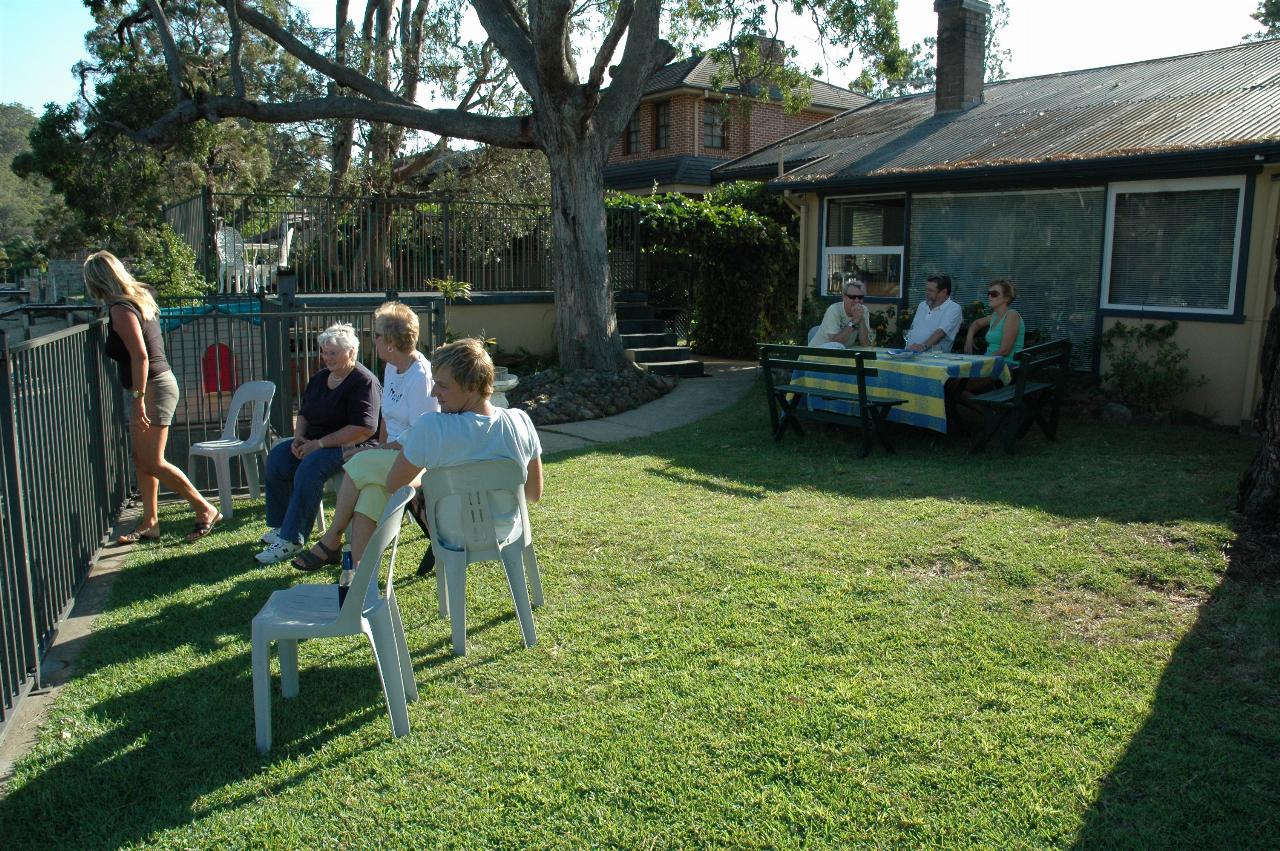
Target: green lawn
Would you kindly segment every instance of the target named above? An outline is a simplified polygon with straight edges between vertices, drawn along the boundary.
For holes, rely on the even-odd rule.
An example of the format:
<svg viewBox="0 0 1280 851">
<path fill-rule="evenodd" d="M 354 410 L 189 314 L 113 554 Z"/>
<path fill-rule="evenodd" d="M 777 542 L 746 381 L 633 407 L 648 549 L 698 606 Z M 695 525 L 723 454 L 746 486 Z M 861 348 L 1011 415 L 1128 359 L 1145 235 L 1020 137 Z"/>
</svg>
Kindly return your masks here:
<svg viewBox="0 0 1280 851">
<path fill-rule="evenodd" d="M 254 749 L 248 623 L 272 589 L 321 578 L 251 564 L 262 511 L 248 504 L 224 530 L 191 548 L 178 542 L 188 518 L 170 513 L 165 540 L 131 560 L 39 742 L 0 803 L 0 842 L 5 848 L 210 847 L 1064 847 L 1275 847 L 1280 818 L 1280 586 L 1229 571 L 1227 504 L 1255 443 L 1237 436 L 1180 428 L 1125 428 L 1067 422 L 1058 445 L 1033 435 L 1013 458 L 903 436 L 898 455 L 857 460 L 857 441 L 826 429 L 774 445 L 759 391 L 732 409 L 688 428 L 547 461 L 547 496 L 532 514 L 549 604 L 536 613 L 539 645 L 523 651 L 499 565 L 472 568 L 470 656 L 451 657 L 447 622 L 435 619 L 434 581 L 412 577 L 423 543 L 407 526 L 398 587 L 421 696 L 410 708 L 412 734 L 393 741 L 369 651 L 361 638 L 303 644 L 300 699 L 274 699 L 274 751 L 261 758 Z"/>
</svg>

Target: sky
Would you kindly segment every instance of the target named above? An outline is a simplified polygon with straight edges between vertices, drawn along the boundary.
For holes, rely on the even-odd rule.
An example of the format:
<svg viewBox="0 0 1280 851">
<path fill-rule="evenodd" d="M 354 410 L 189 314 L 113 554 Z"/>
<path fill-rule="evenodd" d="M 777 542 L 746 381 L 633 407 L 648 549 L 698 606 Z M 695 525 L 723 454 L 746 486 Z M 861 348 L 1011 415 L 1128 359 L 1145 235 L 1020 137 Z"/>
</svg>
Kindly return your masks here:
<svg viewBox="0 0 1280 851">
<path fill-rule="evenodd" d="M 1116 64 L 1230 46 L 1258 27 L 1249 16 L 1258 7 L 1258 0 L 1129 0 L 1009 0 L 1010 22 L 1001 35 L 1002 46 L 1013 50 L 1007 71 L 1015 78 Z M 20 102 L 39 115 L 47 102 L 68 103 L 77 96 L 78 83 L 70 70 L 73 64 L 84 57 L 83 36 L 92 26 L 92 19 L 81 0 L 0 0 L 0 103 Z M 899 0 L 899 25 L 903 43 L 907 46 L 937 32 L 932 0 Z M 782 38 L 801 52 L 801 64 L 806 70 L 821 59 L 812 33 L 801 24 L 784 26 Z M 296 4 L 309 9 L 314 23 L 332 27 L 334 0 L 295 0 Z M 858 73 L 856 68 L 842 70 L 831 65 L 826 81 L 844 86 Z M 364 7 L 356 0 L 352 9 Z"/>
</svg>

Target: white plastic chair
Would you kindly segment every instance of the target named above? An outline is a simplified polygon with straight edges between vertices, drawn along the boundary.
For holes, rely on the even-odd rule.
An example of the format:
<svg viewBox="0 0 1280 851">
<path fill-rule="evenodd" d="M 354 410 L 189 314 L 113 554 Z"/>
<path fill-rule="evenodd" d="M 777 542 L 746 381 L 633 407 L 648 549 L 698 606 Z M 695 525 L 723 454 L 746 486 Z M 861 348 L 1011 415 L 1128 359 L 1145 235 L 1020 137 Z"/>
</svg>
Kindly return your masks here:
<svg viewBox="0 0 1280 851">
<path fill-rule="evenodd" d="M 235 293 L 249 290 L 246 285 L 252 278 L 247 264 L 244 239 L 236 228 L 229 226 L 222 226 L 215 232 L 215 243 L 219 264 L 218 271 L 219 291 L 223 293 Z"/>
<path fill-rule="evenodd" d="M 254 708 L 257 748 L 264 754 L 271 748 L 270 644 L 277 641 L 280 664 L 281 693 L 284 698 L 296 697 L 299 690 L 297 646 L 300 639 L 363 634 L 369 639 L 388 708 L 393 735 L 399 737 L 409 733 L 407 703 L 417 700 L 418 693 L 394 589 L 394 567 L 404 509 L 414 490 L 407 486 L 392 495 L 358 565 L 346 599 L 340 606 L 337 584 L 304 584 L 274 592 L 252 622 L 252 663 Z M 390 544 L 391 553 L 384 593 L 379 595 L 377 581 L 384 552 Z"/>
<path fill-rule="evenodd" d="M 497 460 L 428 469 L 422 483 L 432 534 L 431 544 L 435 554 L 439 616 L 451 618 L 453 652 L 460 656 L 466 653 L 466 572 L 468 564 L 489 560 L 500 560 L 503 564 L 509 588 L 520 624 L 525 647 L 534 646 L 536 639 L 530 601 L 530 588 L 534 607 L 543 605 L 543 592 L 534 550 L 524 490 L 526 470 L 516 461 Z M 518 523 L 504 535 L 497 527 L 494 497 L 505 492 L 518 508 Z M 463 541 L 444 543 L 444 530 L 458 529 Z M 452 522 L 445 522 L 446 511 L 456 512 Z M 446 499 L 457 496 L 459 503 L 451 508 Z"/>
<path fill-rule="evenodd" d="M 265 468 L 268 440 L 270 407 L 276 388 L 272 381 L 261 380 L 244 383 L 238 387 L 232 397 L 229 411 L 220 439 L 198 442 L 190 447 L 186 469 L 191 470 L 193 459 L 197 456 L 208 457 L 214 464 L 218 485 L 221 513 L 229 520 L 233 515 L 230 473 L 230 459 L 239 456 L 253 498 L 257 499 L 260 493 L 258 463 L 259 456 Z M 238 429 L 243 407 L 251 405 L 249 414 L 250 430 L 248 437 L 242 440 L 238 437 Z"/>
</svg>

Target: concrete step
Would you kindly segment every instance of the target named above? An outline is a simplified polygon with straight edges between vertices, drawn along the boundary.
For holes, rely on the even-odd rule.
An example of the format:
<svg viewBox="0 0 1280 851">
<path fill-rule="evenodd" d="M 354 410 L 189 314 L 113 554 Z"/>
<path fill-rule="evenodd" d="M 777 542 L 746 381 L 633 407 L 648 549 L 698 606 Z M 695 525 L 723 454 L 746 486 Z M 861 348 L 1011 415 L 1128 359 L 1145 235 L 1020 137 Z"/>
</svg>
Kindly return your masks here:
<svg viewBox="0 0 1280 851">
<path fill-rule="evenodd" d="M 691 348 L 679 346 L 672 346 L 668 347 L 660 347 L 628 349 L 629 356 L 637 363 L 671 362 L 689 359 L 692 354 Z"/>
<path fill-rule="evenodd" d="M 620 334 L 661 333 L 666 331 L 666 324 L 663 320 L 644 318 L 646 319 L 618 319 L 618 329 Z"/>
<path fill-rule="evenodd" d="M 647 304 L 648 295 L 647 291 L 639 290 L 629 290 L 623 289 L 614 292 L 614 300 L 615 304 L 624 303 L 634 303 Z"/>
<path fill-rule="evenodd" d="M 645 320 L 652 319 L 654 315 L 654 311 L 652 307 L 642 303 L 621 303 L 615 302 L 615 313 L 618 320 Z"/>
<path fill-rule="evenodd" d="M 633 349 L 670 346 L 675 346 L 677 342 L 675 335 L 670 333 L 641 333 L 637 334 L 620 334 L 624 348 Z"/>
<path fill-rule="evenodd" d="M 689 359 L 689 360 L 654 362 L 639 364 L 643 369 L 662 375 L 674 375 L 682 377 L 700 377 L 704 376 L 703 365 L 701 361 Z"/>
</svg>

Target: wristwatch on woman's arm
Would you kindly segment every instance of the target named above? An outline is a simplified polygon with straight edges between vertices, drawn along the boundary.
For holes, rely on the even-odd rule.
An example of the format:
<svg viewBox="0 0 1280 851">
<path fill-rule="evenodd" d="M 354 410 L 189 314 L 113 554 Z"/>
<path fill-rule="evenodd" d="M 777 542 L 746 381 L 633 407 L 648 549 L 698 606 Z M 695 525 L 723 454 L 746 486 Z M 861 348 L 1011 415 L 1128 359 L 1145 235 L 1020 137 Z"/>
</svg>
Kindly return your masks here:
<svg viewBox="0 0 1280 851">
<path fill-rule="evenodd" d="M 144 398 L 145 392 L 144 390 L 135 389 L 131 390 L 131 394 L 132 398 L 136 400 L 140 400 Z"/>
</svg>

